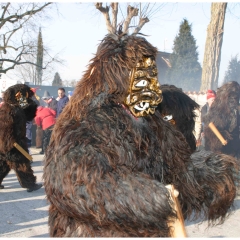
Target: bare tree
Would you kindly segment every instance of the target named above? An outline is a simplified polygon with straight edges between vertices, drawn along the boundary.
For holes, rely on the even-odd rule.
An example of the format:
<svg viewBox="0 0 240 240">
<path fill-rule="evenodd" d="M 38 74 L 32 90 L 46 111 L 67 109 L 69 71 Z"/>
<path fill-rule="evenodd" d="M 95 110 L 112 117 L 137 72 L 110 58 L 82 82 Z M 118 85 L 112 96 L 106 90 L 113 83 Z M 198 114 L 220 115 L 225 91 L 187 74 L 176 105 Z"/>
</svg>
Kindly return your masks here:
<svg viewBox="0 0 240 240">
<path fill-rule="evenodd" d="M 75 87 L 78 82 L 78 81 L 74 79 L 72 80 L 64 80 L 63 82 L 63 86 L 66 87 Z"/>
<path fill-rule="evenodd" d="M 131 3 L 133 4 L 127 6 L 127 9 L 126 14 L 124 14 L 118 2 L 110 3 L 109 6 L 106 2 L 105 7 L 104 7 L 102 2 L 99 2 L 95 3 L 96 10 L 97 8 L 104 16 L 108 33 L 111 34 L 121 33 L 124 34 L 129 34 L 129 29 L 133 29 L 131 33 L 132 34 L 136 34 L 140 32 L 145 23 L 149 22 L 151 17 L 157 12 L 164 6 L 164 4 L 150 3 Z M 122 23 L 117 24 L 117 18 L 119 14 L 119 12 L 121 13 L 121 17 L 124 19 Z M 136 16 L 138 19 L 137 23 L 135 20 Z M 110 9 L 111 11 L 111 16 L 113 17 L 110 17 Z M 133 25 L 130 24 L 133 23 Z"/>
<path fill-rule="evenodd" d="M 41 82 L 40 84 L 36 83 L 37 69 L 35 65 L 33 64 L 28 64 L 18 65 L 16 66 L 14 71 L 11 72 L 11 75 L 7 76 L 11 79 L 17 79 L 20 81 L 25 82 L 29 82 L 33 84 L 40 85 L 47 82 L 49 84 L 52 82 L 53 72 L 56 72 L 57 66 L 57 64 L 64 64 L 64 61 L 59 58 L 57 53 L 54 57 L 48 56 L 49 51 L 44 48 L 43 53 L 44 51 L 45 59 L 43 65 L 47 66 L 42 72 L 42 77 Z M 32 55 L 24 56 L 24 60 L 28 62 L 32 62 L 32 63 L 36 62 L 36 58 L 37 58 L 36 54 Z M 49 63 L 47 62 L 51 61 L 48 59 L 55 59 Z"/>
<path fill-rule="evenodd" d="M 225 16 L 227 5 L 227 3 L 215 2 L 211 6 L 211 20 L 208 26 L 207 32 L 207 36 L 205 46 L 203 65 L 202 72 L 202 76 L 201 91 L 206 91 L 207 89 L 211 89 L 216 90 L 218 86 L 219 69 L 221 58 L 221 49 L 223 40 L 224 26 Z"/>
<path fill-rule="evenodd" d="M 31 61 L 25 57 L 27 56 L 33 56 L 36 51 L 36 42 L 32 40 L 31 34 L 36 27 L 36 18 L 41 17 L 44 11 L 52 2 L 42 3 L 35 2 L 19 3 L 9 2 L 7 3 L 0 3 L 0 27 L 1 31 L 0 36 L 0 73 L 5 73 L 10 70 L 15 68 L 15 66 L 26 64 L 31 64 L 37 66 L 36 61 Z M 47 66 L 43 66 L 44 69 Z"/>
</svg>

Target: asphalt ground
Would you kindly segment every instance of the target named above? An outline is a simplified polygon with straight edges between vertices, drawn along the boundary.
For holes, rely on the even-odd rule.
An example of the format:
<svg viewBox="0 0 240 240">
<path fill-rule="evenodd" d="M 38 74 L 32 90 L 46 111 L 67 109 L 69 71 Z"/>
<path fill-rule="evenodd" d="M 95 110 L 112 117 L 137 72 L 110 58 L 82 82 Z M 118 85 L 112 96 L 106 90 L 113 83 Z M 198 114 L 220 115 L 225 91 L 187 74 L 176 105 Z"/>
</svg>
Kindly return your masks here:
<svg viewBox="0 0 240 240">
<path fill-rule="evenodd" d="M 0 238 L 49 238 L 48 227 L 48 202 L 46 201 L 46 197 L 44 187 L 38 190 L 29 193 L 20 186 L 15 174 L 12 170 L 2 183 L 6 187 L 0 190 Z M 185 221 L 185 225 L 187 234 L 187 237 L 194 238 L 235 238 L 240 237 L 240 197 L 235 198 L 234 207 L 230 210 L 230 214 L 223 224 L 208 228 L 207 222 L 200 219 L 196 221 Z M 33 166 L 34 173 L 37 177 L 37 183 L 42 183 L 43 165 L 43 155 L 38 154 L 41 149 L 31 148 L 33 159 L 32 168 Z"/>
</svg>

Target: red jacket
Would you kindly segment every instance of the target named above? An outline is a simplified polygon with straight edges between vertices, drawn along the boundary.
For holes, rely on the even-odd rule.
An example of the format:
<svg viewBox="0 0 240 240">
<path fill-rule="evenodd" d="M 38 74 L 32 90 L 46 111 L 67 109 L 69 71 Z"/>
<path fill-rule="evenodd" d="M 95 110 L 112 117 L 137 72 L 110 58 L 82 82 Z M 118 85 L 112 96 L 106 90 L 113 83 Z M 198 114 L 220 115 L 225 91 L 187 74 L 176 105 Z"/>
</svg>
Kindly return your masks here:
<svg viewBox="0 0 240 240">
<path fill-rule="evenodd" d="M 40 105 L 37 109 L 35 120 L 35 122 L 37 126 L 41 126 L 43 130 L 44 130 L 53 125 L 56 123 L 56 112 L 53 110 L 49 108 L 45 108 L 41 106 Z"/>
</svg>

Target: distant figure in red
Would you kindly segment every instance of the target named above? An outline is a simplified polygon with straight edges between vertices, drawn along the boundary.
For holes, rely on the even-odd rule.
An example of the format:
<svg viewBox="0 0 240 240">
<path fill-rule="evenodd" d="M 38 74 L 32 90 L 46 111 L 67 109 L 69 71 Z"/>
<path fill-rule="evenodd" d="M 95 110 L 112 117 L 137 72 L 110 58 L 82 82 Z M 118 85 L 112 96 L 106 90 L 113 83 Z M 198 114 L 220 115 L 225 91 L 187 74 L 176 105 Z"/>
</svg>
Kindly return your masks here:
<svg viewBox="0 0 240 240">
<path fill-rule="evenodd" d="M 40 153 L 40 154 L 44 154 L 47 147 L 49 143 L 54 124 L 56 123 L 56 111 L 50 108 L 45 108 L 41 106 L 40 105 L 37 109 L 35 120 L 37 127 L 41 127 L 43 130 L 42 146 L 42 150 Z"/>
</svg>

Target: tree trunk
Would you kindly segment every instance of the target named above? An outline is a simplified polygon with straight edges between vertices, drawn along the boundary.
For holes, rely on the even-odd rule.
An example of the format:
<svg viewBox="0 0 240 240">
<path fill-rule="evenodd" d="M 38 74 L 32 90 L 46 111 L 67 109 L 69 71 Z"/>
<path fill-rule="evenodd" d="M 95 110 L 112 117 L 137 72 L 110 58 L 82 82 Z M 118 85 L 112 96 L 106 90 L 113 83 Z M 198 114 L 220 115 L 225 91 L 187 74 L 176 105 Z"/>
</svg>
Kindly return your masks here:
<svg viewBox="0 0 240 240">
<path fill-rule="evenodd" d="M 227 3 L 216 2 L 211 4 L 211 20 L 208 26 L 207 32 L 207 36 L 205 46 L 204 58 L 203 62 L 201 86 L 201 91 L 205 91 L 209 89 L 217 90 L 218 85 L 219 69 L 221 57 L 221 47 L 222 47 L 224 23 Z"/>
</svg>

